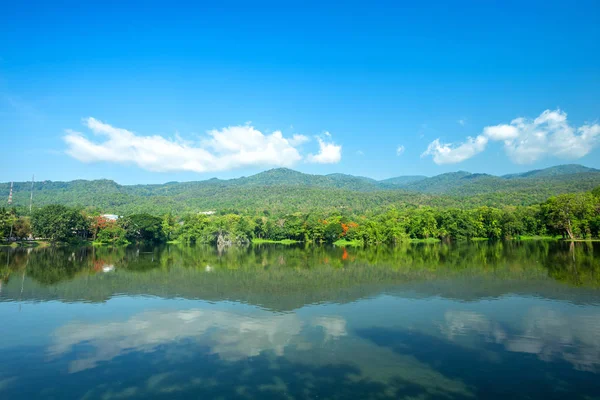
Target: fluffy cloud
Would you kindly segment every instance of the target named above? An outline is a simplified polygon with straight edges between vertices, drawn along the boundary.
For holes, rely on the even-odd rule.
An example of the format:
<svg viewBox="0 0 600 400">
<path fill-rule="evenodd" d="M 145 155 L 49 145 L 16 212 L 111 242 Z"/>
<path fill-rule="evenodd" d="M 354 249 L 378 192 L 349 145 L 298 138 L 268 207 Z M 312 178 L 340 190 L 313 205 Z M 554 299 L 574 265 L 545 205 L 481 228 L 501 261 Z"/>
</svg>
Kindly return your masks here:
<svg viewBox="0 0 600 400">
<path fill-rule="evenodd" d="M 430 143 L 426 151 L 421 156 L 431 155 L 436 164 L 449 164 L 461 162 L 483 151 L 486 146 L 488 141 L 487 137 L 480 135 L 475 138 L 469 137 L 466 142 L 456 146 L 450 143 L 441 143 L 439 139 L 437 139 Z"/>
<path fill-rule="evenodd" d="M 298 134 L 294 134 L 293 137 L 289 141 L 292 146 L 297 146 L 307 142 L 311 140 L 306 136 Z"/>
<path fill-rule="evenodd" d="M 319 152 L 315 155 L 310 153 L 307 157 L 307 161 L 313 163 L 327 164 L 334 163 L 338 163 L 341 159 L 341 145 L 337 145 L 332 142 L 326 142 L 321 138 L 317 138 L 319 145 Z M 331 136 L 328 131 L 324 134 L 328 137 Z"/>
<path fill-rule="evenodd" d="M 586 124 L 578 128 L 574 128 L 568 124 L 566 113 L 559 110 L 552 111 L 546 110 L 537 118 L 532 121 L 522 118 L 518 118 L 512 121 L 510 126 L 518 131 L 518 135 L 514 138 L 505 141 L 505 149 L 510 158 L 517 163 L 524 164 L 534 162 L 546 155 L 551 155 L 562 158 L 569 159 L 581 158 L 586 155 L 599 143 L 600 135 L 600 124 Z"/>
<path fill-rule="evenodd" d="M 402 145 L 401 145 L 397 147 L 396 151 L 396 155 L 399 156 L 404 153 L 405 149 L 406 148 Z"/>
<path fill-rule="evenodd" d="M 250 125 L 234 126 L 208 131 L 206 137 L 196 144 L 182 139 L 177 135 L 172 139 L 157 135 L 149 136 L 141 136 L 125 129 L 117 128 L 93 118 L 86 118 L 83 123 L 97 136 L 102 137 L 104 141 L 93 141 L 79 132 L 67 130 L 64 139 L 67 144 L 67 154 L 83 162 L 92 162 L 103 161 L 121 163 L 132 163 L 151 171 L 182 171 L 205 172 L 229 170 L 237 168 L 256 166 L 278 166 L 289 167 L 304 159 L 297 147 L 311 140 L 306 136 L 297 134 L 287 139 L 279 130 L 269 134 L 264 134 Z M 341 146 L 336 146 L 332 143 L 324 143 L 319 139 L 320 153 L 315 156 L 310 155 L 307 159 L 321 160 L 316 162 L 339 162 L 341 158 Z"/>
<path fill-rule="evenodd" d="M 485 127 L 482 134 L 492 140 L 511 140 L 517 138 L 519 135 L 519 131 L 516 127 L 508 125 L 499 125 L 493 126 Z"/>
<path fill-rule="evenodd" d="M 567 120 L 567 114 L 560 110 L 547 110 L 533 120 L 522 118 L 514 119 L 511 123 L 485 127 L 482 133 L 475 138 L 468 138 L 466 142 L 458 145 L 441 143 L 439 138 L 432 142 L 422 156 L 431 155 L 435 163 L 440 164 L 457 163 L 465 160 L 485 150 L 488 141 L 502 141 L 507 155 L 516 163 L 525 164 L 534 162 L 548 155 L 568 159 L 580 158 L 588 154 L 600 141 L 600 124 L 586 124 L 578 128 L 571 127 Z"/>
</svg>

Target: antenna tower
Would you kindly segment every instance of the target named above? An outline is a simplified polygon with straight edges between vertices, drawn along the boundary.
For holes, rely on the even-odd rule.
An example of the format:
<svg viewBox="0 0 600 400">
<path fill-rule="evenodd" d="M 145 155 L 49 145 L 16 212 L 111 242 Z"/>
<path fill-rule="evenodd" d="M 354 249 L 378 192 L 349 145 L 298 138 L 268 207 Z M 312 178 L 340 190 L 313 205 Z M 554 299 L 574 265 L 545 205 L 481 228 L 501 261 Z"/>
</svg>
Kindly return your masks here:
<svg viewBox="0 0 600 400">
<path fill-rule="evenodd" d="M 35 175 L 32 175 L 31 189 L 30 198 L 29 211 L 31 215 L 32 208 L 33 194 L 34 181 Z"/>
<path fill-rule="evenodd" d="M 8 204 L 10 205 L 12 204 L 13 192 L 13 182 L 11 182 L 10 190 L 8 200 Z"/>
</svg>

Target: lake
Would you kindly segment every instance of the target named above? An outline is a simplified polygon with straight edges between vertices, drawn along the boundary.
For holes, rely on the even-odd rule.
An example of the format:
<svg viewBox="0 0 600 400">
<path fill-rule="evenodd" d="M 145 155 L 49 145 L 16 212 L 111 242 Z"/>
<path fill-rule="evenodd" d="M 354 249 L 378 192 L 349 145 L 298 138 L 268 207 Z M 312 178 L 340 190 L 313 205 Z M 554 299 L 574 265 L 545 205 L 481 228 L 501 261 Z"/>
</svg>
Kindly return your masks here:
<svg viewBox="0 0 600 400">
<path fill-rule="evenodd" d="M 0 398 L 5 399 L 413 399 L 600 399 L 600 244 L 526 241 L 497 243 L 413 244 L 365 249 L 271 245 L 229 248 L 168 246 L 163 247 L 0 249 Z"/>
</svg>

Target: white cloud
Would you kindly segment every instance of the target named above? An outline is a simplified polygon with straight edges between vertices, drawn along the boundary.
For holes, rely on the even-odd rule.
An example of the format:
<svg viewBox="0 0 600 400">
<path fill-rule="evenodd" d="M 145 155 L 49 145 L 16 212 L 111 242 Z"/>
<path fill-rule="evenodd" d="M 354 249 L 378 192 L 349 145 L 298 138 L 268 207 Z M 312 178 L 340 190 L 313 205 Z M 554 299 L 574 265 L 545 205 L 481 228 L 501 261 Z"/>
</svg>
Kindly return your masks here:
<svg viewBox="0 0 600 400">
<path fill-rule="evenodd" d="M 464 126 L 466 124 L 466 120 L 464 119 L 461 119 L 457 120 L 457 123 L 462 126 Z"/>
<path fill-rule="evenodd" d="M 96 135 L 105 139 L 101 141 L 93 141 L 77 131 L 67 130 L 64 139 L 67 144 L 67 154 L 83 162 L 95 162 L 102 161 L 135 164 L 142 168 L 152 171 L 184 171 L 203 172 L 220 171 L 253 166 L 280 166 L 289 167 L 304 159 L 297 147 L 309 141 L 307 136 L 296 134 L 289 138 L 284 137 L 281 131 L 276 131 L 270 134 L 264 134 L 250 125 L 234 126 L 208 131 L 206 137 L 196 144 L 182 139 L 177 133 L 174 138 L 167 138 L 158 135 L 142 136 L 128 130 L 114 127 L 93 118 L 86 118 L 83 123 Z M 341 156 L 341 146 L 335 146 L 331 143 L 323 145 L 319 142 L 321 152 L 315 158 L 324 162 L 337 162 Z M 326 161 L 334 159 L 336 148 L 338 152 L 337 161 Z"/>
<path fill-rule="evenodd" d="M 396 155 L 399 156 L 404 153 L 405 149 L 406 148 L 402 145 L 401 145 L 397 147 L 396 151 Z"/>
<path fill-rule="evenodd" d="M 297 146 L 307 142 L 311 140 L 306 136 L 298 134 L 294 134 L 293 137 L 289 141 L 292 146 Z"/>
<path fill-rule="evenodd" d="M 532 121 L 524 118 L 518 118 L 512 121 L 510 125 L 518 131 L 518 135 L 514 139 L 505 141 L 505 149 L 510 158 L 515 162 L 521 164 L 531 163 L 540 159 L 546 155 L 550 155 L 566 159 L 576 159 L 587 155 L 600 141 L 600 124 L 586 124 L 578 128 L 572 127 L 567 120 L 567 114 L 560 110 L 551 111 L 546 109 L 539 117 Z"/>
<path fill-rule="evenodd" d="M 510 140 L 515 138 L 519 136 L 519 132 L 517 128 L 513 126 L 509 125 L 499 125 L 495 126 L 484 127 L 483 134 L 487 137 L 492 140 Z"/>
<path fill-rule="evenodd" d="M 429 155 L 433 156 L 433 161 L 437 164 L 449 164 L 461 162 L 483 151 L 487 144 L 488 140 L 484 135 L 480 135 L 475 138 L 469 137 L 467 141 L 455 147 L 452 143 L 441 143 L 439 139 L 437 139 L 430 143 L 426 151 L 420 156 L 423 157 Z"/>
<path fill-rule="evenodd" d="M 326 142 L 318 136 L 317 140 L 319 144 L 319 152 L 315 155 L 310 153 L 307 157 L 307 161 L 313 163 L 319 163 L 323 164 L 338 163 L 341 159 L 341 145 L 337 145 L 332 142 Z M 331 136 L 329 132 L 325 132 L 325 136 L 329 137 Z"/>
<path fill-rule="evenodd" d="M 441 143 L 439 138 L 432 142 L 422 156 L 431 155 L 436 164 L 457 163 L 463 161 L 483 151 L 489 141 L 503 141 L 506 153 L 515 163 L 524 164 L 534 162 L 546 156 L 554 156 L 567 159 L 573 159 L 580 158 L 588 154 L 600 141 L 600 124 L 586 124 L 578 128 L 571 127 L 567 120 L 567 114 L 560 110 L 547 110 L 533 120 L 522 118 L 515 118 L 511 123 L 485 127 L 480 135 L 475 138 L 468 138 L 466 142 L 457 146 Z"/>
</svg>

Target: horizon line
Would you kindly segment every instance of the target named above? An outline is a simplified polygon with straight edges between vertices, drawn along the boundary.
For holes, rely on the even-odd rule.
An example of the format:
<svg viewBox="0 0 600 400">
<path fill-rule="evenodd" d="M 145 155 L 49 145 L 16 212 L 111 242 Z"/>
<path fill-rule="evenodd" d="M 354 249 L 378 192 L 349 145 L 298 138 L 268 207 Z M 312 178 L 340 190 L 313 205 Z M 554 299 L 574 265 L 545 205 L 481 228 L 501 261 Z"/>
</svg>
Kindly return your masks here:
<svg viewBox="0 0 600 400">
<path fill-rule="evenodd" d="M 343 175 L 358 178 L 365 178 L 380 183 L 390 179 L 405 177 L 423 177 L 426 179 L 449 174 L 453 174 L 462 172 L 474 175 L 486 175 L 499 178 L 516 175 L 521 175 L 536 171 L 541 171 L 557 167 L 574 166 L 583 167 L 595 171 L 600 171 L 599 169 L 580 164 L 559 164 L 543 168 L 538 168 L 529 170 L 522 172 L 497 175 L 488 173 L 472 172 L 464 170 L 458 170 L 429 176 L 416 174 L 410 175 L 397 175 L 381 179 L 377 179 L 362 175 L 356 175 L 339 172 L 335 172 L 327 174 L 315 174 L 302 172 L 288 167 L 276 167 L 263 170 L 254 174 L 225 179 L 214 177 L 199 180 L 179 181 L 168 181 L 161 183 L 140 183 L 126 184 L 120 183 L 114 179 L 106 178 L 88 179 L 54 180 L 47 179 L 36 181 L 36 183 L 51 182 L 65 182 L 84 181 L 88 182 L 99 181 L 111 181 L 121 186 L 154 185 L 165 185 L 171 183 L 185 183 L 206 182 L 216 180 L 226 182 L 255 176 L 272 171 L 283 170 L 289 170 L 303 175 L 327 177 L 333 175 Z M 8 184 L 15 183 L 19 184 L 26 183 L 31 183 L 31 181 L 5 181 L 0 184 Z"/>
</svg>

